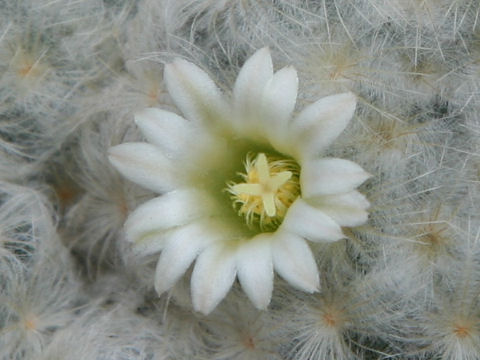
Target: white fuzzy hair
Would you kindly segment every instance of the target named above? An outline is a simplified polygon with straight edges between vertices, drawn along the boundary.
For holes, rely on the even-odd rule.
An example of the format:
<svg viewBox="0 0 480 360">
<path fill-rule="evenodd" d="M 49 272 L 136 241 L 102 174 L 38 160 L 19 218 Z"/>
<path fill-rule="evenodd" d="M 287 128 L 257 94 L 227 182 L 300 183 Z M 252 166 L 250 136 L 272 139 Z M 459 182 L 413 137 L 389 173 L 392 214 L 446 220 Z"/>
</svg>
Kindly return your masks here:
<svg viewBox="0 0 480 360">
<path fill-rule="evenodd" d="M 480 3 L 476 0 L 258 0 L 84 0 L 0 0 L 0 359 L 145 359 L 337 359 L 480 359 L 480 245 L 478 231 L 480 227 Z M 132 210 L 155 195 L 120 177 L 107 160 L 107 148 L 126 141 L 142 141 L 132 119 L 135 112 L 151 106 L 179 113 L 168 94 L 163 77 L 164 65 L 178 56 L 196 64 L 216 80 L 227 96 L 243 63 L 257 49 L 269 46 L 276 69 L 292 64 L 298 71 L 299 87 L 297 111 L 321 97 L 347 91 L 355 92 L 358 102 L 354 118 L 326 155 L 353 160 L 373 175 L 359 190 L 371 201 L 368 224 L 343 230 L 347 238 L 336 243 L 311 246 L 321 273 L 322 287 L 319 294 L 305 296 L 277 278 L 269 310 L 256 311 L 235 284 L 224 302 L 208 317 L 192 311 L 187 275 L 168 293 L 158 298 L 153 289 L 154 257 L 138 258 L 124 240 L 123 223 Z"/>
</svg>

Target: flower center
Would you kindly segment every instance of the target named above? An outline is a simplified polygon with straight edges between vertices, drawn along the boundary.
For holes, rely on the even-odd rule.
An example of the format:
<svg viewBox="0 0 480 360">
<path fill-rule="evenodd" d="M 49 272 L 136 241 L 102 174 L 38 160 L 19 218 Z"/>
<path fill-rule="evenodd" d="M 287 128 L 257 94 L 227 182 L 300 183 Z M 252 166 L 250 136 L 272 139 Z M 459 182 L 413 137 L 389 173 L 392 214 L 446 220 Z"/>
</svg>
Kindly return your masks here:
<svg viewBox="0 0 480 360">
<path fill-rule="evenodd" d="M 300 167 L 296 162 L 292 160 L 269 157 L 263 153 L 259 153 L 254 159 L 252 154 L 248 154 L 245 164 L 246 173 L 238 173 L 242 180 L 241 182 L 229 182 L 226 189 L 231 195 L 234 207 L 240 216 L 244 217 L 247 224 L 250 228 L 258 224 L 262 230 L 266 229 L 275 230 L 281 223 L 286 214 L 287 210 L 296 198 L 300 195 L 299 174 Z"/>
</svg>

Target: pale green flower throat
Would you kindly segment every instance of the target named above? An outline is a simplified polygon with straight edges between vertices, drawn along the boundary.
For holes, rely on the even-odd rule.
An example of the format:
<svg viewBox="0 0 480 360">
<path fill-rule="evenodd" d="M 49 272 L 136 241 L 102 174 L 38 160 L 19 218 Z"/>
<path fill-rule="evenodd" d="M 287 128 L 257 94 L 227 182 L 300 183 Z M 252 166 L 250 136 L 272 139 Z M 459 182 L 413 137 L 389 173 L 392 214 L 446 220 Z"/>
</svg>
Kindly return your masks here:
<svg viewBox="0 0 480 360">
<path fill-rule="evenodd" d="M 299 174 L 300 167 L 295 161 L 287 159 L 281 159 L 269 156 L 264 153 L 259 153 L 255 158 L 252 154 L 248 154 L 245 164 L 246 173 L 239 173 L 242 182 L 236 182 L 232 181 L 227 184 L 227 190 L 231 195 L 234 207 L 240 216 L 244 217 L 247 225 L 251 228 L 257 225 L 263 230 L 274 230 L 280 225 L 284 218 L 288 209 L 295 199 L 300 195 Z"/>
</svg>

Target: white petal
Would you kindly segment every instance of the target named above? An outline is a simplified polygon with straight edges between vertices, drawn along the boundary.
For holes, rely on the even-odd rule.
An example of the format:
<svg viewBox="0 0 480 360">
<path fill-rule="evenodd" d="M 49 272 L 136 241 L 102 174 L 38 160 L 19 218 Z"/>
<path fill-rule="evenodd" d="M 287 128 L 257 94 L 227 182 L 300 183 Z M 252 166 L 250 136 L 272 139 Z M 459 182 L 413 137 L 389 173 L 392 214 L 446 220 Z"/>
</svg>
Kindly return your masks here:
<svg viewBox="0 0 480 360">
<path fill-rule="evenodd" d="M 191 189 L 183 189 L 170 192 L 149 201 L 141 205 L 130 214 L 124 225 L 126 238 L 127 240 L 136 244 L 140 244 L 151 235 L 154 235 L 160 231 L 189 223 L 198 218 L 209 215 L 213 212 L 214 206 L 212 200 L 203 192 Z"/>
<path fill-rule="evenodd" d="M 299 148 L 297 156 L 301 158 L 311 157 L 316 155 L 335 140 L 344 129 L 352 118 L 356 105 L 356 96 L 352 93 L 345 93 L 336 95 L 325 97 L 306 107 L 294 120 L 291 124 L 293 137 L 295 142 Z"/>
<path fill-rule="evenodd" d="M 145 143 L 124 143 L 110 148 L 108 152 L 110 161 L 121 174 L 128 179 L 144 187 L 159 193 L 165 192 L 173 189 L 179 185 L 172 173 L 172 166 L 170 162 L 158 148 L 153 145 Z"/>
<path fill-rule="evenodd" d="M 293 234 L 277 231 L 272 242 L 272 253 L 275 270 L 289 283 L 299 289 L 310 293 L 318 291 L 319 287 L 319 277 L 317 267 L 314 258 L 310 249 L 306 242 L 301 238 Z"/>
<path fill-rule="evenodd" d="M 187 61 L 178 58 L 174 62 L 165 66 L 164 77 L 168 91 L 176 105 L 188 120 L 200 120 L 204 122 L 219 121 L 226 112 L 226 104 L 222 94 L 218 88 L 208 75 L 208 74 L 195 65 Z"/>
<path fill-rule="evenodd" d="M 160 252 L 165 246 L 165 233 L 162 231 L 156 231 L 137 239 L 133 244 L 132 249 L 136 255 L 142 256 L 142 257 Z"/>
<path fill-rule="evenodd" d="M 135 114 L 135 121 L 145 137 L 148 141 L 162 149 L 168 155 L 175 155 L 182 151 L 191 142 L 193 133 L 192 124 L 180 116 L 170 112 L 155 108 L 147 108 Z"/>
<path fill-rule="evenodd" d="M 205 220 L 196 222 L 183 226 L 167 235 L 166 243 L 156 267 L 155 282 L 155 289 L 159 295 L 173 286 L 178 279 L 182 276 L 199 253 L 209 244 L 215 241 L 221 240 L 226 234 L 225 230 L 221 225 L 209 220 Z"/>
<path fill-rule="evenodd" d="M 369 202 L 362 194 L 357 191 L 353 191 L 343 194 L 320 196 L 312 200 L 314 206 L 336 221 L 341 226 L 348 226 L 350 227 L 362 225 L 368 220 L 368 213 L 366 210 L 369 206 Z"/>
<path fill-rule="evenodd" d="M 282 229 L 295 234 L 301 237 L 315 242 L 324 241 L 336 241 L 345 237 L 342 232 L 341 227 L 331 218 L 323 212 L 308 204 L 302 199 L 297 199 L 290 207 L 284 220 L 281 226 Z"/>
<path fill-rule="evenodd" d="M 236 275 L 236 263 L 235 250 L 220 245 L 218 246 L 212 246 L 208 248 L 200 254 L 197 260 L 192 274 L 191 283 L 191 288 L 193 305 L 195 310 L 206 314 L 210 313 L 227 294 L 232 285 Z"/>
<path fill-rule="evenodd" d="M 254 113 L 258 113 L 260 109 L 260 103 L 265 87 L 273 75 L 273 67 L 269 49 L 265 47 L 259 50 L 248 59 L 243 66 L 236 80 L 233 92 L 236 112 L 241 115 L 240 121 L 248 121 L 249 116 Z"/>
<path fill-rule="evenodd" d="M 237 256 L 237 261 L 238 277 L 244 291 L 255 306 L 259 309 L 266 309 L 270 301 L 273 288 L 273 267 L 271 251 L 271 234 L 261 234 L 249 240 L 238 249 Z"/>
<path fill-rule="evenodd" d="M 366 172 L 357 164 L 349 160 L 333 158 L 323 158 L 316 160 L 309 160 L 302 164 L 302 167 L 300 179 L 302 192 L 302 196 L 306 198 L 318 195 L 326 195 L 349 192 L 357 187 L 372 175 Z"/>
<path fill-rule="evenodd" d="M 262 125 L 264 134 L 279 151 L 281 147 L 285 147 L 285 143 L 289 138 L 288 128 L 287 125 L 294 108 L 296 101 L 298 86 L 298 78 L 296 70 L 292 67 L 287 67 L 277 71 L 266 85 L 262 96 L 261 103 Z"/>
</svg>

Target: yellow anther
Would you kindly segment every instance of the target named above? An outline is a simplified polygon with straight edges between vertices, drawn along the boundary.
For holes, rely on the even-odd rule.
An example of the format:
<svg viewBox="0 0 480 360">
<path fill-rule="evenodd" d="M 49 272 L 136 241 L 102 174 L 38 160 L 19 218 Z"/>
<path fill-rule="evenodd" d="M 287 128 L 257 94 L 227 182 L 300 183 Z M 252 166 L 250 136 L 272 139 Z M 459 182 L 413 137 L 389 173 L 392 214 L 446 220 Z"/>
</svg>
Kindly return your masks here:
<svg viewBox="0 0 480 360">
<path fill-rule="evenodd" d="M 232 182 L 228 184 L 227 190 L 231 194 L 234 205 L 240 215 L 245 217 L 247 224 L 251 227 L 255 223 L 259 223 L 261 228 L 273 228 L 279 225 L 283 219 L 288 208 L 298 196 L 300 192 L 300 188 L 298 180 L 299 168 L 298 164 L 292 160 L 268 159 L 264 153 L 259 153 L 253 161 L 249 155 L 245 164 L 246 170 L 246 174 L 239 174 L 244 182 L 238 183 Z"/>
</svg>

